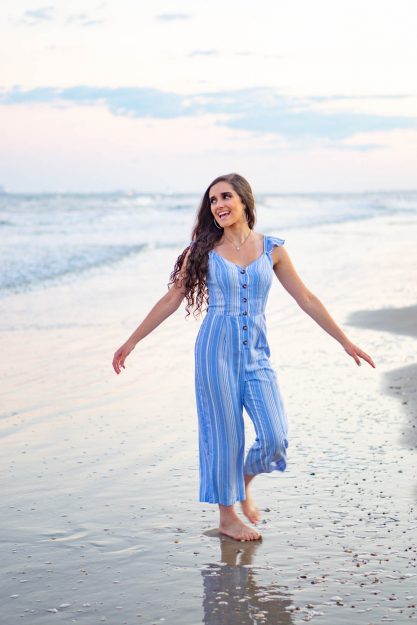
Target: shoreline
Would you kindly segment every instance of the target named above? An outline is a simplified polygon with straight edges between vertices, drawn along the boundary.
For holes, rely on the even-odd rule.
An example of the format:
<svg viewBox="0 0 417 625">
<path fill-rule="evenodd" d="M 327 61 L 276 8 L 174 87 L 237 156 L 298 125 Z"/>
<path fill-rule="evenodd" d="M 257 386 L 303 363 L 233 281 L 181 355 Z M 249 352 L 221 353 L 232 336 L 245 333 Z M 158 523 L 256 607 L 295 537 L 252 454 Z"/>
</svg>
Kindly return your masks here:
<svg viewBox="0 0 417 625">
<path fill-rule="evenodd" d="M 404 417 L 404 422 L 398 438 L 398 443 L 401 447 L 409 449 L 415 453 L 417 449 L 417 362 L 401 367 L 392 369 L 384 372 L 382 382 L 382 389 L 384 393 L 394 398 L 399 404 Z M 398 308 L 393 307 L 373 310 L 362 310 L 352 313 L 347 320 L 350 325 L 377 331 L 388 332 L 395 335 L 404 335 L 417 339 L 417 304 Z M 417 482 L 414 489 L 414 496 L 417 501 Z"/>
</svg>

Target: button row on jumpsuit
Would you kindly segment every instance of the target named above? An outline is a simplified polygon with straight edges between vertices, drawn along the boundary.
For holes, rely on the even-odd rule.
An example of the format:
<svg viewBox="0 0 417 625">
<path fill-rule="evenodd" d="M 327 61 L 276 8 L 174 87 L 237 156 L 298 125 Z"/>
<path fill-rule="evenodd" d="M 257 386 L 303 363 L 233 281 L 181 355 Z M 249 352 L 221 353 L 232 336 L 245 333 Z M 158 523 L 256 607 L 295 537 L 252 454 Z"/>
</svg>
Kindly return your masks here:
<svg viewBox="0 0 417 625">
<path fill-rule="evenodd" d="M 243 339 L 243 344 L 246 345 L 248 344 L 248 340 L 246 338 L 244 341 Z M 247 288 L 247 284 L 245 282 L 243 285 L 242 283 L 242 288 Z M 243 326 L 243 330 L 247 330 L 249 326 L 245 325 Z M 245 269 L 241 269 L 240 272 L 240 273 L 244 274 L 245 273 Z M 243 302 L 247 303 L 247 299 L 245 296 L 243 299 Z M 247 311 L 245 311 L 244 310 L 243 315 L 247 315 Z"/>
</svg>

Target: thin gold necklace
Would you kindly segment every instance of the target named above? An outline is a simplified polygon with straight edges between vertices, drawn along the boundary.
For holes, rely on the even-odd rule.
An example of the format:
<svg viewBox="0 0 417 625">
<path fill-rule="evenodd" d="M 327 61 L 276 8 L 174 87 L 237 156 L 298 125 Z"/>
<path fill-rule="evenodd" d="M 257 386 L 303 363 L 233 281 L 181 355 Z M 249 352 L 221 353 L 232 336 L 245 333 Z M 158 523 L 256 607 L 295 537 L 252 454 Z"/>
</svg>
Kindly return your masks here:
<svg viewBox="0 0 417 625">
<path fill-rule="evenodd" d="M 238 246 L 237 246 L 231 241 L 223 234 L 224 238 L 228 241 L 234 246 L 237 251 L 241 250 L 240 249 L 249 237 L 252 232 L 252 230 L 251 229 L 249 233 L 246 237 L 242 243 Z"/>
</svg>

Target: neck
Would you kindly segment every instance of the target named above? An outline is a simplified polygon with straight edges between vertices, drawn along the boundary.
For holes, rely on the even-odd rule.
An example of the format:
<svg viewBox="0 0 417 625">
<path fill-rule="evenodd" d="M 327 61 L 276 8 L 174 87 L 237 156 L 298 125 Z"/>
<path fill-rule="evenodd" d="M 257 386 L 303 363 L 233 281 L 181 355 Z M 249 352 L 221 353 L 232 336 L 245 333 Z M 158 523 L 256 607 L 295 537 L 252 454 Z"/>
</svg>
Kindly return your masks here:
<svg viewBox="0 0 417 625">
<path fill-rule="evenodd" d="M 242 225 L 238 224 L 234 224 L 231 226 L 225 226 L 223 234 L 227 241 L 232 242 L 238 245 L 244 242 L 249 235 L 250 235 L 251 231 L 247 224 Z"/>
</svg>

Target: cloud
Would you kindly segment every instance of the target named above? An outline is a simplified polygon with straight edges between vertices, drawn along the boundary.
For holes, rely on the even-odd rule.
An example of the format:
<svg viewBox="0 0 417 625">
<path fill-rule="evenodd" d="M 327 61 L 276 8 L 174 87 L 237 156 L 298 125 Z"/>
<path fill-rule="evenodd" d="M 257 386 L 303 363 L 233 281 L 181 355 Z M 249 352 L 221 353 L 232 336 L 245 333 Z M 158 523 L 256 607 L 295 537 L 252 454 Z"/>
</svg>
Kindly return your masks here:
<svg viewBox="0 0 417 625">
<path fill-rule="evenodd" d="M 84 13 L 77 14 L 69 15 L 66 19 L 65 24 L 74 24 L 79 25 L 84 27 L 93 26 L 104 23 L 104 20 L 93 19 L 88 15 Z"/>
<path fill-rule="evenodd" d="M 340 95 L 318 96 L 312 96 L 309 98 L 311 101 L 324 102 L 338 101 L 355 100 L 394 100 L 403 99 L 411 96 L 408 94 L 378 94 L 376 95 Z"/>
<path fill-rule="evenodd" d="M 42 8 L 31 10 L 26 10 L 23 16 L 22 21 L 27 24 L 32 25 L 41 22 L 47 21 L 51 21 L 53 18 L 54 7 L 51 4 L 50 6 L 40 7 Z"/>
<path fill-rule="evenodd" d="M 6 91 L 0 92 L 0 102 L 7 105 L 31 103 L 44 103 L 49 102 L 53 103 L 56 98 L 56 94 L 57 90 L 49 87 L 41 87 L 26 91 L 21 90 L 17 87 L 7 92 Z"/>
<path fill-rule="evenodd" d="M 27 26 L 31 26 L 43 23 L 57 20 L 54 14 L 55 8 L 51 5 L 32 10 L 26 10 L 21 18 L 17 22 L 17 24 L 22 24 Z M 94 26 L 105 22 L 101 19 L 96 19 L 85 13 L 81 13 L 77 14 L 71 14 L 61 21 L 65 25 L 69 25 L 73 24 L 85 27 Z M 97 5 L 95 11 L 100 10 L 105 7 L 104 3 Z"/>
<path fill-rule="evenodd" d="M 337 143 L 333 146 L 337 149 L 353 151 L 365 152 L 382 149 L 387 146 L 380 144 L 376 143 L 356 144 L 341 143 Z M 332 147 L 331 145 L 327 147 Z"/>
<path fill-rule="evenodd" d="M 212 56 L 218 54 L 218 51 L 214 49 L 209 49 L 205 50 L 195 50 L 189 53 L 187 56 L 191 57 L 200 56 Z"/>
<path fill-rule="evenodd" d="M 49 87 L 41 87 L 26 91 L 16 88 L 6 92 L 0 92 L 0 103 L 10 105 L 34 103 L 38 104 L 42 103 L 59 104 L 65 103 L 79 105 L 92 105 L 105 106 L 115 115 L 121 115 L 135 117 L 164 118 L 169 119 L 187 115 L 187 106 L 183 104 L 183 96 L 159 91 L 155 89 L 139 88 L 101 88 L 85 86 L 78 86 L 70 88 L 60 89 Z"/>
<path fill-rule="evenodd" d="M 185 95 L 148 88 L 124 87 L 120 88 L 77 86 L 63 89 L 46 87 L 24 90 L 18 87 L 0 92 L 0 104 L 8 105 L 31 104 L 77 105 L 104 106 L 114 115 L 142 118 L 174 119 L 181 117 L 217 116 L 217 124 L 233 129 L 249 131 L 259 135 L 278 135 L 288 140 L 317 141 L 323 140 L 331 143 L 344 141 L 358 133 L 368 133 L 408 128 L 417 129 L 417 117 L 369 114 L 346 111 L 321 111 L 316 108 L 316 98 L 295 98 L 284 95 L 271 88 L 257 88 Z M 362 145 L 363 150 L 374 149 L 373 143 Z M 346 149 L 360 149 L 359 145 L 352 146 Z"/>
<path fill-rule="evenodd" d="M 189 19 L 191 16 L 190 14 L 182 13 L 163 13 L 165 14 L 160 14 L 156 16 L 156 19 L 167 22 L 179 20 Z"/>
<path fill-rule="evenodd" d="M 301 138 L 306 139 L 325 138 L 333 140 L 343 140 L 359 132 L 367 132 L 384 131 L 402 128 L 417 127 L 417 118 L 337 111 L 333 112 L 323 111 L 312 109 L 307 100 L 299 100 L 285 97 L 268 90 L 261 90 L 253 92 L 249 90 L 240 93 L 237 97 L 233 97 L 231 93 L 225 94 L 214 103 L 214 107 L 219 112 L 226 112 L 235 113 L 229 120 L 218 122 L 234 129 L 248 130 L 258 133 L 276 133 L 289 139 Z M 214 108 L 212 103 L 209 108 Z"/>
</svg>

